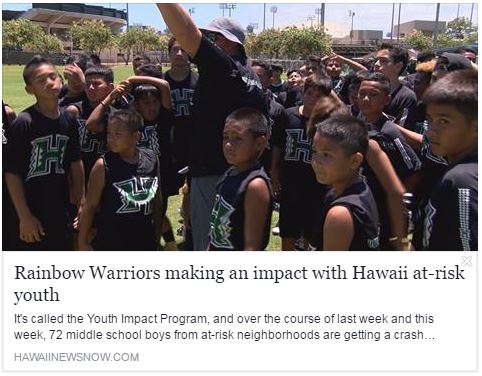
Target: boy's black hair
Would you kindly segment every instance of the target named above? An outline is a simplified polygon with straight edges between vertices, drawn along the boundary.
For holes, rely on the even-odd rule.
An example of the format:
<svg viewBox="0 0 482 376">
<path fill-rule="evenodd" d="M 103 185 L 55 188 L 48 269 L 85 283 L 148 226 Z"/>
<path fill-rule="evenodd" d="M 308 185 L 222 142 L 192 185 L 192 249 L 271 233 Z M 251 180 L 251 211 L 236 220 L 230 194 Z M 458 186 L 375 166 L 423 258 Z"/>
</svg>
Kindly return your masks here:
<svg viewBox="0 0 482 376">
<path fill-rule="evenodd" d="M 145 55 L 136 55 L 133 59 L 133 61 L 137 61 L 135 62 L 142 60 L 145 62 L 143 63 L 150 63 L 151 61 L 149 57 Z"/>
<path fill-rule="evenodd" d="M 434 51 L 430 50 L 426 50 L 418 53 L 417 56 L 416 61 L 417 59 L 417 63 L 421 63 L 433 60 L 435 58 L 435 54 Z"/>
<path fill-rule="evenodd" d="M 133 133 L 138 132 L 142 129 L 143 125 L 143 119 L 141 115 L 136 111 L 132 109 L 118 109 L 120 110 L 115 110 L 111 112 L 109 116 L 108 121 L 109 122 L 114 119 L 120 122 L 125 125 L 128 130 Z"/>
<path fill-rule="evenodd" d="M 81 54 L 73 55 L 70 56 L 65 59 L 64 64 L 75 64 L 85 73 L 88 63 L 88 57 L 86 54 L 82 53 Z"/>
<path fill-rule="evenodd" d="M 282 65 L 276 64 L 271 64 L 271 70 L 273 71 L 277 71 L 281 73 L 283 73 L 283 69 Z"/>
<path fill-rule="evenodd" d="M 396 46 L 393 45 L 389 43 L 382 43 L 379 49 L 377 50 L 388 50 L 391 58 L 392 59 L 394 63 L 402 62 L 402 68 L 399 73 L 399 75 L 403 72 L 404 72 L 407 66 L 409 59 L 408 51 L 406 49 Z"/>
<path fill-rule="evenodd" d="M 319 56 L 313 55 L 311 55 L 306 59 L 305 64 L 312 63 L 314 63 L 321 66 L 321 58 Z"/>
<path fill-rule="evenodd" d="M 364 77 L 366 77 L 369 73 L 370 72 L 363 70 L 359 70 L 361 71 L 352 71 L 345 76 L 345 81 L 346 81 L 349 88 L 353 88 L 360 85 Z"/>
<path fill-rule="evenodd" d="M 256 137 L 261 136 L 266 136 L 268 133 L 268 125 L 266 117 L 259 111 L 255 109 L 246 107 L 235 110 L 226 118 L 226 123 L 234 121 L 242 122 L 247 125 L 248 130 Z"/>
<path fill-rule="evenodd" d="M 468 47 L 461 47 L 456 50 L 456 53 L 460 53 L 461 54 L 465 52 L 469 52 L 474 54 L 477 55 L 476 51 L 472 48 Z"/>
<path fill-rule="evenodd" d="M 161 66 L 156 64 L 150 63 L 144 63 L 137 68 L 137 75 L 145 76 L 154 77 L 162 79 L 163 77 L 162 70 Z"/>
<path fill-rule="evenodd" d="M 342 103 L 331 96 L 322 96 L 317 102 L 313 110 L 309 120 L 306 128 L 308 136 L 312 139 L 314 137 L 316 130 L 316 124 L 320 123 L 324 121 L 330 117 L 339 114 L 343 114 L 347 115 L 350 114 L 346 106 Z"/>
<path fill-rule="evenodd" d="M 111 68 L 105 66 L 99 65 L 95 65 L 88 68 L 87 69 L 85 73 L 85 78 L 89 77 L 90 76 L 101 76 L 104 80 L 106 82 L 110 84 L 113 83 L 114 79 L 114 74 Z"/>
<path fill-rule="evenodd" d="M 332 89 L 332 80 L 328 77 L 323 76 L 325 75 L 316 74 L 312 74 L 305 79 L 303 92 L 306 92 L 309 88 L 313 87 L 320 91 L 322 95 L 326 95 L 325 96 L 329 95 Z"/>
<path fill-rule="evenodd" d="M 138 100 L 145 97 L 152 96 L 157 97 L 160 101 L 161 99 L 161 93 L 158 89 L 158 88 L 153 85 L 147 84 L 139 84 L 141 85 L 137 85 L 132 91 L 132 94 L 134 98 L 134 100 Z"/>
<path fill-rule="evenodd" d="M 89 57 L 89 63 L 93 65 L 101 65 L 101 61 L 100 57 L 96 54 L 90 54 Z"/>
<path fill-rule="evenodd" d="M 477 71 L 470 69 L 466 69 L 449 73 L 430 85 L 423 97 L 423 101 L 426 105 L 433 104 L 439 104 L 452 106 L 461 114 L 465 117 L 468 122 L 477 119 L 478 111 L 478 82 Z"/>
<path fill-rule="evenodd" d="M 371 81 L 378 82 L 385 93 L 388 96 L 391 92 L 390 80 L 382 73 L 380 72 L 373 72 L 367 74 L 361 78 L 361 82 L 366 81 Z"/>
<path fill-rule="evenodd" d="M 352 155 L 359 152 L 364 156 L 367 154 L 369 140 L 368 135 L 368 127 L 363 121 L 353 116 L 344 114 L 336 114 L 324 121 L 316 124 L 316 133 L 322 137 L 325 137 L 335 142 L 344 150 L 347 155 Z"/>
<path fill-rule="evenodd" d="M 292 70 L 288 70 L 287 73 L 287 77 L 289 77 L 292 73 L 296 73 L 300 75 L 301 77 L 301 74 L 298 69 L 290 69 Z"/>
<path fill-rule="evenodd" d="M 267 63 L 263 61 L 259 61 L 257 60 L 251 62 L 251 66 L 258 66 L 264 69 L 268 77 L 272 77 L 272 71 L 271 66 Z"/>
<path fill-rule="evenodd" d="M 33 71 L 38 67 L 42 65 L 49 65 L 54 66 L 54 64 L 50 61 L 40 55 L 35 55 L 28 61 L 23 70 L 23 78 L 26 85 L 29 85 L 32 77 Z"/>
</svg>

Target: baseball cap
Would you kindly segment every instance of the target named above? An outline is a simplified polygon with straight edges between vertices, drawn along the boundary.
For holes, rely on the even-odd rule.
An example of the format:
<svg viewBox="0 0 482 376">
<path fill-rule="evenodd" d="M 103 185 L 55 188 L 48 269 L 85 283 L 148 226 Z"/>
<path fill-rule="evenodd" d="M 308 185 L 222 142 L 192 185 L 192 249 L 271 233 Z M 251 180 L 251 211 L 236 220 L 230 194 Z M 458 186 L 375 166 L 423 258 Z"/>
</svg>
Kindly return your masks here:
<svg viewBox="0 0 482 376">
<path fill-rule="evenodd" d="M 200 29 L 203 31 L 208 31 L 221 34 L 227 39 L 242 46 L 245 40 L 245 34 L 242 27 L 238 22 L 231 18 L 226 17 L 222 17 L 214 20 L 205 27 Z"/>
<path fill-rule="evenodd" d="M 467 58 L 460 54 L 452 53 L 448 53 L 446 52 L 437 58 L 437 63 L 436 63 L 434 71 L 443 71 L 450 72 L 459 70 L 468 69 L 472 68 L 471 62 Z"/>
</svg>

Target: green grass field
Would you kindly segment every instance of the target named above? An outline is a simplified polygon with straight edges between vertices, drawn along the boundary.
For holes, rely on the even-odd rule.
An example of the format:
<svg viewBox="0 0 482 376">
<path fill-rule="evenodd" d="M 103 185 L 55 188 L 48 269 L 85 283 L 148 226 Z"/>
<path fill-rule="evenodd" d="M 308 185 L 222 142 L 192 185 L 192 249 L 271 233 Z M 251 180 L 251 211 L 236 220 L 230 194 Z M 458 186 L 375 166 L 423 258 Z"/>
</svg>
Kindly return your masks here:
<svg viewBox="0 0 482 376">
<path fill-rule="evenodd" d="M 3 65 L 2 70 L 2 97 L 3 101 L 11 106 L 17 114 L 34 103 L 35 101 L 34 97 L 29 95 L 25 92 L 22 74 L 23 66 L 17 65 Z M 179 227 L 179 222 L 180 216 L 178 210 L 181 204 L 181 195 L 170 197 L 167 214 L 172 224 L 176 237 L 176 241 L 179 243 L 183 240 L 177 236 L 176 231 Z M 132 66 L 119 65 L 113 67 L 115 82 L 118 82 L 132 75 Z M 271 236 L 268 250 L 279 250 L 281 247 L 281 239 L 277 236 Z M 273 212 L 273 224 L 276 224 L 278 217 L 278 212 Z M 59 72 L 62 73 L 62 67 L 59 67 Z"/>
</svg>

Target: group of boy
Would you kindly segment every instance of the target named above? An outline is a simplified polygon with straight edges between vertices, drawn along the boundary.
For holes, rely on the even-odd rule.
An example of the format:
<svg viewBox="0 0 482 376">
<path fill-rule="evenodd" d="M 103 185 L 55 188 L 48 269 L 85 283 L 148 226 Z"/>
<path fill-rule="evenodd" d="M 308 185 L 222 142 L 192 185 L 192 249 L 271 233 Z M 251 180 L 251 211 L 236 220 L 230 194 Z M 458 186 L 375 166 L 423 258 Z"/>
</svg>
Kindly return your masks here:
<svg viewBox="0 0 482 376">
<path fill-rule="evenodd" d="M 377 52 L 372 69 L 337 55 L 308 59 L 304 69 L 288 72 L 288 83 L 280 80 L 282 68 L 257 61 L 249 64 L 243 44 L 245 36 L 240 25 L 229 17 L 215 20 L 201 31 L 185 9 L 176 4 L 157 4 L 174 38 L 169 46 L 172 68 L 163 79 L 132 77 L 113 88 L 113 79 L 103 79 L 108 89 L 89 92 L 87 80 L 98 78 L 101 67 L 88 68 L 85 74 L 87 100 L 60 112 L 58 105 L 60 80 L 53 66 L 45 62 L 28 63 L 24 71 L 27 92 L 36 95 L 38 103 L 21 114 L 7 132 L 6 180 L 19 221 L 19 243 L 26 249 L 64 249 L 73 239 L 61 237 L 69 220 L 60 214 L 64 205 L 76 206 L 70 211 L 79 227 L 79 249 L 114 250 L 156 249 L 159 245 L 166 205 L 175 169 L 189 165 L 187 226 L 192 229 L 192 250 L 264 250 L 268 244 L 274 199 L 279 200 L 282 250 L 379 250 L 477 250 L 477 73 L 465 57 L 445 54 L 433 61 L 433 81 L 419 97 L 399 80 L 408 63 L 407 51 L 384 43 Z M 136 111 L 119 107 L 132 88 Z M 59 199 L 57 208 L 46 210 L 47 196 L 53 192 Z M 188 54 L 198 69 L 197 84 L 189 65 Z M 358 72 L 342 76 L 343 64 Z M 190 115 L 176 123 L 168 114 L 176 116 Z M 166 142 L 174 133 L 178 142 Z"/>
</svg>

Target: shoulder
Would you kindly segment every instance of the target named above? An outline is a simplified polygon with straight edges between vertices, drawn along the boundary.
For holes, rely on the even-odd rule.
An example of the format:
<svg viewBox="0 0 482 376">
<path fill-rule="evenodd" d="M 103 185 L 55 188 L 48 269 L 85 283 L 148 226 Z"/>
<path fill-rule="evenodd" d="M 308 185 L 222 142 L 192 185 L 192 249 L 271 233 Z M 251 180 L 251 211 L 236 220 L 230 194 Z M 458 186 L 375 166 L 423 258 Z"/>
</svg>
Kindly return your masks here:
<svg viewBox="0 0 482 376">
<path fill-rule="evenodd" d="M 249 200 L 253 202 L 257 205 L 270 201 L 271 194 L 269 186 L 267 181 L 263 177 L 259 176 L 260 177 L 256 177 L 249 181 L 246 188 L 246 193 L 245 200 L 247 201 Z"/>
<path fill-rule="evenodd" d="M 353 228 L 353 222 L 352 215 L 350 210 L 347 206 L 341 205 L 334 205 L 327 212 L 324 224 L 324 231 L 331 231 L 334 233 L 341 233 L 346 232 L 347 228 Z"/>
<path fill-rule="evenodd" d="M 412 100 L 417 101 L 415 92 L 406 86 L 402 84 L 402 86 L 398 94 L 399 94 L 400 97 L 407 100 Z"/>
<path fill-rule="evenodd" d="M 475 161 L 471 163 L 462 163 L 455 166 L 447 171 L 440 181 L 439 185 L 445 188 L 473 188 L 473 187 L 477 188 L 478 172 L 478 165 Z"/>
</svg>

